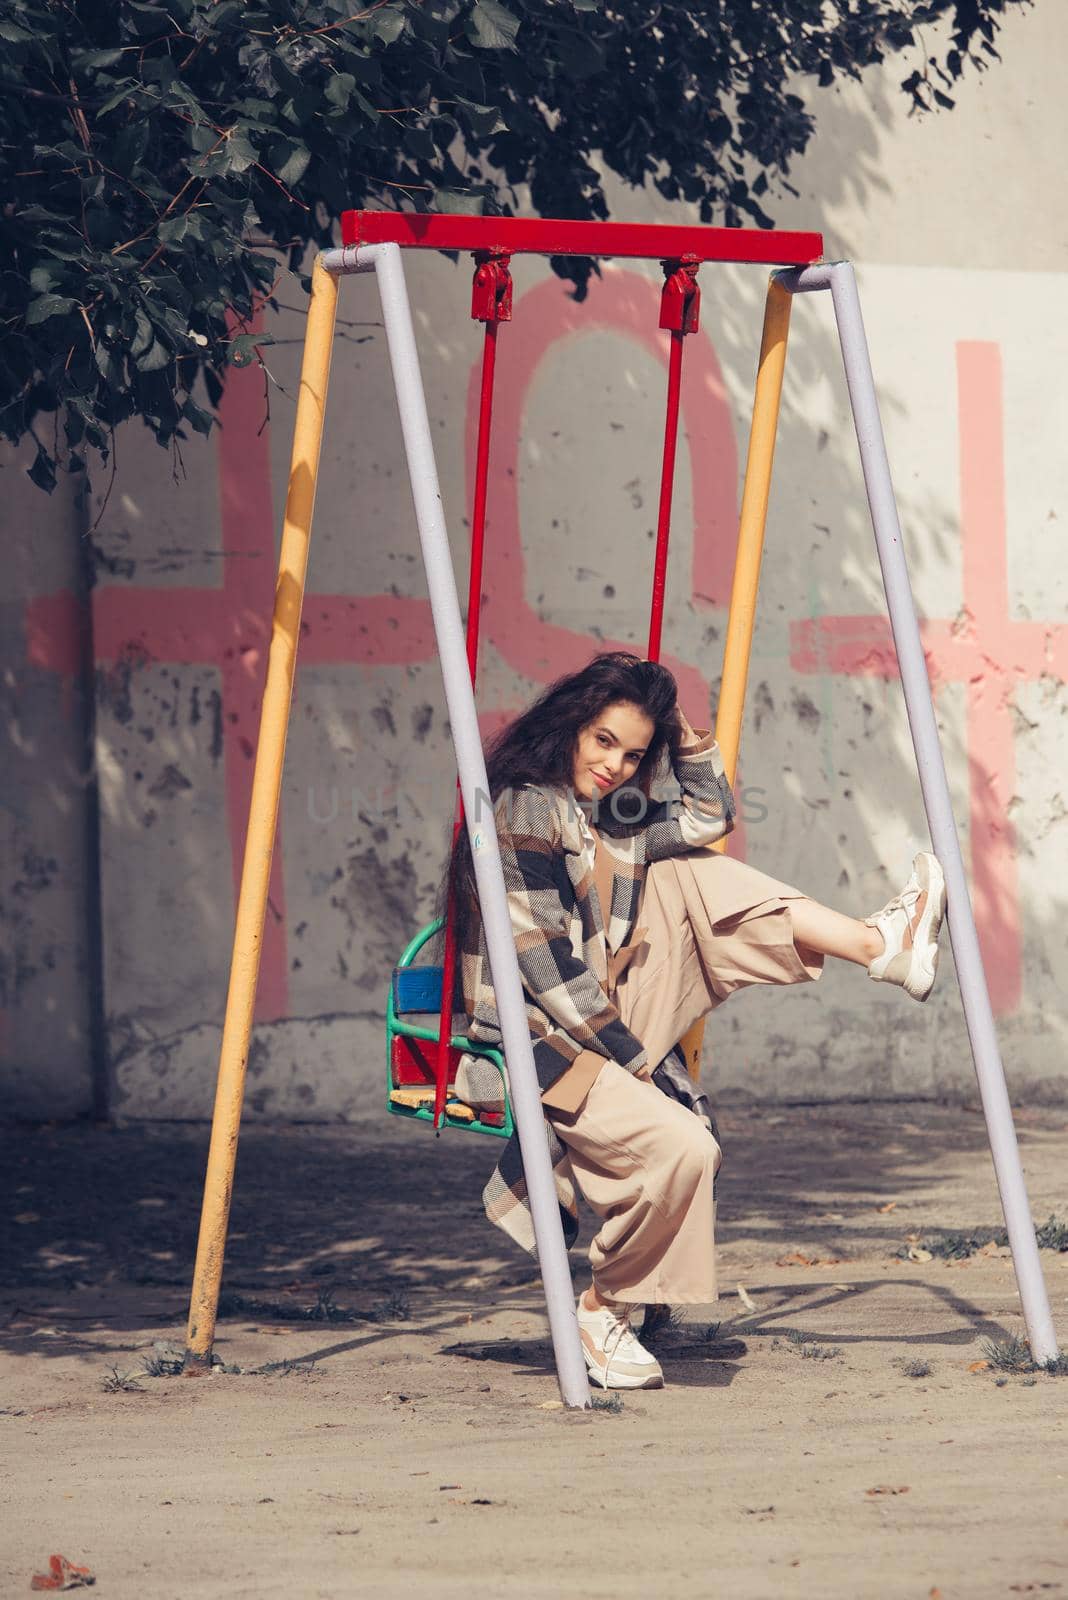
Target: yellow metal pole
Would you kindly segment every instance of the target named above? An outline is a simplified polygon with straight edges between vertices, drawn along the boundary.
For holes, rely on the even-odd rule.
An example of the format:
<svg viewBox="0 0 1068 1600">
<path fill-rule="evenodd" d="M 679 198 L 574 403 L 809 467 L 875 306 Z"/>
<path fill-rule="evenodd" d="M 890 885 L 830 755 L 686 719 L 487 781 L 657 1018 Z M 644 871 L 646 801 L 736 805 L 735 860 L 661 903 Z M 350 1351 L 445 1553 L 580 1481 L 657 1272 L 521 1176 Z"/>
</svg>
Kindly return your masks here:
<svg viewBox="0 0 1068 1600">
<path fill-rule="evenodd" d="M 757 600 L 790 319 L 792 296 L 772 277 L 768 288 L 741 506 L 738 542 L 726 636 L 723 673 L 716 721 L 716 735 L 730 784 L 735 782 Z M 698 1079 L 705 1019 L 693 1024 L 681 1041 L 691 1078 Z M 711 847 L 721 851 L 726 848 L 726 837 Z"/>
<path fill-rule="evenodd" d="M 213 1119 L 187 1333 L 186 1372 L 197 1373 L 210 1368 L 227 1233 L 245 1081 L 293 685 L 337 306 L 338 280 L 316 261 L 313 271 L 270 644 L 238 905 Z"/>
</svg>

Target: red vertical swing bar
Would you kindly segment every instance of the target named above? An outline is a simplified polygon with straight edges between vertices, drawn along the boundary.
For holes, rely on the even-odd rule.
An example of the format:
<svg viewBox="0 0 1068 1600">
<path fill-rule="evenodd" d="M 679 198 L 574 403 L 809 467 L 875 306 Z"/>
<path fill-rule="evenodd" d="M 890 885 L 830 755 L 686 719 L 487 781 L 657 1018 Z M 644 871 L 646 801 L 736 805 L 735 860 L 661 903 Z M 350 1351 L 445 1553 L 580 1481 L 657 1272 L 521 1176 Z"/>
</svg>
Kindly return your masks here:
<svg viewBox="0 0 1068 1600">
<path fill-rule="evenodd" d="M 477 678 L 484 538 L 498 323 L 512 319 L 512 287 L 507 254 L 478 252 L 472 294 L 472 317 L 485 323 L 473 505 L 466 641 L 468 664 L 473 686 Z M 446 908 L 438 1046 L 435 1059 L 434 1128 L 440 1129 L 447 1098 L 456 952 L 454 905 L 451 893 Z M 458 780 L 452 841 L 454 847 L 465 818 Z"/>
<path fill-rule="evenodd" d="M 695 258 L 664 261 L 665 282 L 662 292 L 659 326 L 671 333 L 661 481 L 647 656 L 650 661 L 659 661 L 660 654 L 679 418 L 683 345 L 684 337 L 699 328 L 700 290 L 696 280 L 698 264 Z"/>
</svg>

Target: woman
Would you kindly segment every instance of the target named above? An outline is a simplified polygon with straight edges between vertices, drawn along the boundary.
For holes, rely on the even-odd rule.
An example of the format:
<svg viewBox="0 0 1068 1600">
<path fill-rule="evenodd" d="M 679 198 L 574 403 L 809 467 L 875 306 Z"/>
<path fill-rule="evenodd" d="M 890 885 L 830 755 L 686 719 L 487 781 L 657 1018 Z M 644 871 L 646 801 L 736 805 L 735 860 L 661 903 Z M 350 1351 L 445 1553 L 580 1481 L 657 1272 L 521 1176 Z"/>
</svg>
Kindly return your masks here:
<svg viewBox="0 0 1068 1600">
<path fill-rule="evenodd" d="M 946 890 L 934 856 L 917 854 L 909 883 L 882 910 L 861 921 L 845 916 L 739 862 L 705 848 L 733 827 L 734 803 L 715 740 L 690 725 L 678 704 L 675 680 L 665 667 L 613 651 L 557 682 L 495 738 L 486 760 L 509 905 L 568 1244 L 577 1236 L 575 1185 L 602 1222 L 589 1251 L 594 1281 L 578 1300 L 578 1318 L 590 1379 L 604 1388 L 661 1387 L 662 1369 L 628 1326 L 633 1306 L 704 1304 L 716 1299 L 712 1196 L 720 1150 L 706 1123 L 650 1081 L 687 1029 L 736 990 L 757 983 L 791 984 L 818 978 L 828 954 L 864 967 L 872 979 L 901 985 L 914 999 L 926 1000 L 934 981 Z M 469 1036 L 499 1045 L 501 1037 L 466 832 L 461 831 L 450 865 Z M 484 1194 L 488 1216 L 529 1249 L 535 1248 L 517 1139 L 512 1138 Z M 500 1099 L 478 1057 L 468 1055 L 461 1060 L 456 1091 L 477 1105 Z M 657 802 L 649 793 L 658 770 L 669 764 L 682 799 Z"/>
</svg>

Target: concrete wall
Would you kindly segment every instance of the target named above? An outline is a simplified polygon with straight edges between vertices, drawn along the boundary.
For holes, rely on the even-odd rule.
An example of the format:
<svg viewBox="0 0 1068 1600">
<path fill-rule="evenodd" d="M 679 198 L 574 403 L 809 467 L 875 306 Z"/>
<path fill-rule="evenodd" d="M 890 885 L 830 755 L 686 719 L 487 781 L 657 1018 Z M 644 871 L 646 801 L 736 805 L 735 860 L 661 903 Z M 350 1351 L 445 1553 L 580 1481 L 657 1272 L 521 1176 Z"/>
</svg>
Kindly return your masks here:
<svg viewBox="0 0 1068 1600">
<path fill-rule="evenodd" d="M 844 91 L 816 92 L 819 132 L 777 222 L 825 229 L 829 255 L 855 258 L 958 816 L 971 864 L 983 946 L 1015 1094 L 1064 1098 L 1064 766 L 1068 575 L 1057 536 L 1068 506 L 1065 458 L 1064 216 L 1055 208 L 1063 134 L 1056 66 L 1068 45 L 1068 13 L 1047 4 L 1005 23 L 1000 64 L 960 88 L 953 114 L 910 120 L 898 89 L 900 61 Z M 233 375 L 218 437 L 186 446 L 181 471 L 138 430 L 123 438 L 119 476 L 96 533 L 100 563 L 93 607 L 106 1031 L 112 1106 L 123 1117 L 200 1117 L 210 1114 L 289 446 L 304 302 L 294 283 L 264 374 Z M 452 815 L 453 759 L 373 281 L 345 284 L 328 425 L 249 1086 L 249 1114 L 267 1118 L 348 1118 L 381 1101 L 383 993 L 395 955 L 430 913 Z M 859 915 L 883 904 L 926 834 L 828 304 L 810 298 L 796 305 L 743 753 L 745 819 L 733 846 L 757 866 Z M 641 645 L 647 620 L 664 383 L 656 264 L 609 268 L 580 308 L 539 262 L 516 263 L 516 321 L 502 333 L 479 701 L 488 731 L 599 642 Z M 949 953 L 937 993 L 923 1009 L 845 969 L 800 993 L 740 995 L 707 1032 L 707 1078 L 718 1091 L 785 1098 L 968 1093 L 973 1078 Z M 664 639 L 694 723 L 714 711 L 765 275 L 761 269 L 706 267 L 702 332 L 690 341 Z M 464 581 L 478 333 L 468 318 L 469 269 L 418 257 L 409 275 L 457 569 Z M 85 1104 L 85 1065 L 38 1065 L 51 1045 L 35 1023 L 46 1001 L 24 985 L 9 1016 L 9 1064 L 22 1108 L 48 1114 L 51 1071 L 74 1111 Z M 686 208 L 614 189 L 614 215 L 650 221 L 690 220 Z M 55 731 L 62 721 L 59 641 L 33 680 Z"/>
<path fill-rule="evenodd" d="M 0 611 L 0 1047 L 3 1107 L 8 1114 L 61 1119 L 102 1111 L 104 1083 L 94 931 L 98 906 L 93 865 L 93 775 L 89 758 L 91 683 L 87 670 L 87 570 L 84 516 L 77 510 L 70 478 L 48 499 L 24 475 L 34 456 L 33 448 L 3 451 L 7 571 Z"/>
</svg>

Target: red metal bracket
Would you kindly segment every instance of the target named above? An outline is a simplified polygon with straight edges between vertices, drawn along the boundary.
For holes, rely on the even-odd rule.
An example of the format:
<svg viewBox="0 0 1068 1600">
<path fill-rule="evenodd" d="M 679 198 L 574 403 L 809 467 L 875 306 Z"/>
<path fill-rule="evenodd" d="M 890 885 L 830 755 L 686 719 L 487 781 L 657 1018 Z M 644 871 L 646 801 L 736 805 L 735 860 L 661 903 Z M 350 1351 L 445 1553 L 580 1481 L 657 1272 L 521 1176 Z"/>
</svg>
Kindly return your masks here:
<svg viewBox="0 0 1068 1600">
<path fill-rule="evenodd" d="M 513 283 L 510 271 L 510 252 L 495 250 L 483 250 L 475 253 L 476 266 L 473 279 L 471 316 L 475 320 L 490 324 L 512 320 Z"/>
<path fill-rule="evenodd" d="M 699 329 L 700 288 L 697 282 L 698 260 L 691 254 L 678 259 L 669 259 L 662 262 L 665 278 L 661 299 L 659 328 L 685 334 L 694 333 Z"/>
</svg>

